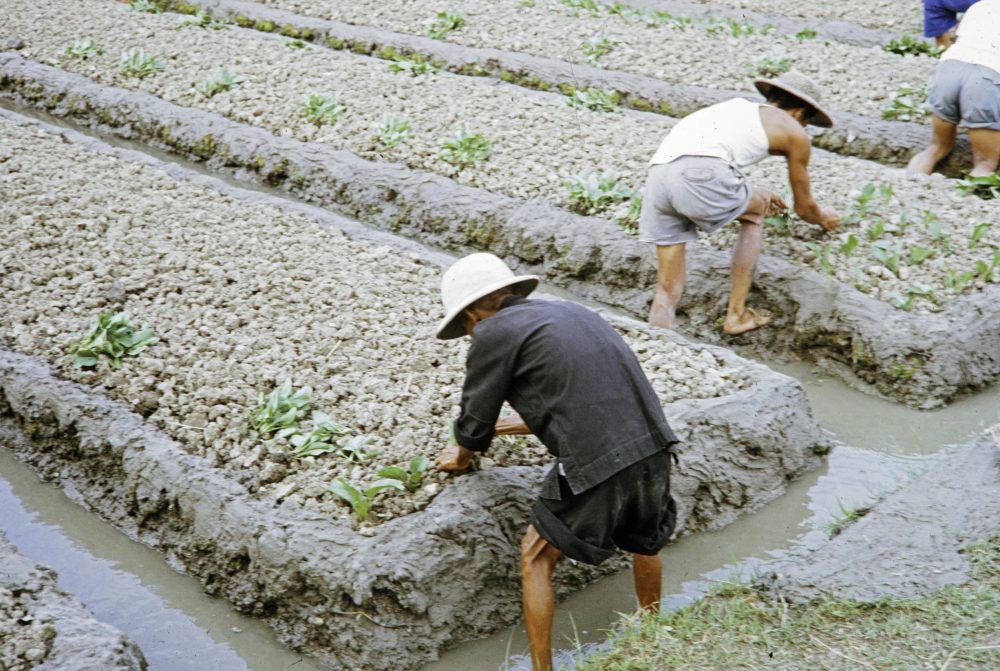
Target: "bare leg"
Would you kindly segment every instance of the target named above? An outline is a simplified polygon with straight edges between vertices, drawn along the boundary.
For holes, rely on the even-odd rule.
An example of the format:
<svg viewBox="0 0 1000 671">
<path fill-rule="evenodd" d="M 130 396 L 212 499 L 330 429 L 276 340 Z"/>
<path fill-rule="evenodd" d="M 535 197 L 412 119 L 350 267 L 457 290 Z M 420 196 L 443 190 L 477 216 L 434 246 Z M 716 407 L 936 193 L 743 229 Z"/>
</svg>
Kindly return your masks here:
<svg viewBox="0 0 1000 671">
<path fill-rule="evenodd" d="M 640 609 L 652 613 L 658 613 L 660 608 L 662 571 L 662 565 L 659 555 L 647 555 L 633 554 L 633 572 L 635 589 Z"/>
<path fill-rule="evenodd" d="M 658 245 L 656 249 L 658 269 L 657 276 L 657 285 L 649 315 L 649 321 L 652 325 L 668 328 L 674 328 L 676 321 L 676 307 L 682 295 L 685 281 L 685 243 L 671 245 Z"/>
<path fill-rule="evenodd" d="M 970 176 L 984 176 L 996 172 L 1000 158 L 1000 131 L 980 128 L 968 130 L 968 134 L 972 150 L 973 166 Z"/>
<path fill-rule="evenodd" d="M 909 174 L 930 174 L 938 162 L 945 158 L 954 146 L 957 129 L 957 126 L 935 115 L 932 119 L 932 138 L 930 144 L 923 150 L 912 157 L 909 162 L 906 169 Z"/>
<path fill-rule="evenodd" d="M 542 538 L 530 524 L 521 544 L 521 561 L 524 617 L 533 671 L 552 671 L 552 652 L 551 635 L 554 606 L 554 595 L 551 578 L 555 564 L 561 554 L 559 550 Z"/>
</svg>

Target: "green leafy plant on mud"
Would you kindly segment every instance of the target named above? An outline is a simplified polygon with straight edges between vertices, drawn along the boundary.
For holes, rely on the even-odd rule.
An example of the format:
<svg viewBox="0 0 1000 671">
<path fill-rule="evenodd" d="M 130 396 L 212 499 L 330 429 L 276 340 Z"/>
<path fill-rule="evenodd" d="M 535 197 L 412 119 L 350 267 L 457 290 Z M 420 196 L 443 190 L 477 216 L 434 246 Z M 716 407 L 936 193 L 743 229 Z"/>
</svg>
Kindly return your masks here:
<svg viewBox="0 0 1000 671">
<path fill-rule="evenodd" d="M 406 118 L 394 115 L 388 112 L 383 114 L 381 118 L 374 128 L 375 134 L 372 138 L 378 143 L 387 148 L 394 148 L 406 140 L 410 137 L 409 122 Z"/>
<path fill-rule="evenodd" d="M 408 73 L 410 76 L 415 77 L 434 73 L 438 69 L 428 60 L 419 54 L 415 54 L 409 57 L 403 56 L 394 56 L 388 67 L 390 71 L 397 73 Z"/>
<path fill-rule="evenodd" d="M 441 40 L 448 34 L 459 29 L 465 25 L 465 20 L 462 16 L 445 11 L 437 12 L 435 19 L 431 20 L 427 35 L 433 39 Z"/>
<path fill-rule="evenodd" d="M 205 29 L 218 30 L 222 30 L 227 27 L 225 23 L 217 20 L 209 14 L 202 12 L 192 15 L 184 16 L 178 19 L 177 24 L 177 28 L 194 27 Z"/>
<path fill-rule="evenodd" d="M 945 287 L 956 292 L 961 292 L 970 285 L 976 279 L 976 270 L 968 271 L 959 271 L 949 268 L 946 272 L 944 283 Z"/>
<path fill-rule="evenodd" d="M 890 240 L 881 240 L 874 242 L 870 249 L 870 253 L 873 258 L 881 263 L 898 277 L 902 252 L 901 246 L 897 243 Z"/>
<path fill-rule="evenodd" d="M 976 225 L 970 235 L 968 246 L 969 249 L 975 249 L 980 244 L 982 239 L 990 227 L 990 223 L 984 222 Z"/>
<path fill-rule="evenodd" d="M 118 68 L 119 72 L 125 75 L 140 78 L 145 78 L 163 70 L 163 66 L 155 57 L 146 53 L 142 48 L 133 48 L 126 51 L 122 52 L 119 62 Z"/>
<path fill-rule="evenodd" d="M 919 265 L 933 256 L 937 252 L 932 248 L 927 248 L 917 245 L 915 245 L 909 249 L 909 254 L 910 262 L 914 265 Z"/>
<path fill-rule="evenodd" d="M 766 35 L 773 31 L 774 28 L 772 24 L 765 24 L 764 26 L 758 27 L 751 24 L 744 18 L 741 22 L 729 17 L 724 17 L 720 18 L 708 16 L 705 30 L 709 34 L 715 34 L 728 31 L 732 37 L 736 38 L 753 35 Z"/>
<path fill-rule="evenodd" d="M 417 455 L 412 458 L 405 469 L 398 466 L 392 466 L 381 469 L 377 474 L 382 478 L 393 479 L 402 483 L 407 490 L 412 492 L 417 490 L 421 486 L 424 476 L 430 467 L 430 461 L 425 455 Z"/>
<path fill-rule="evenodd" d="M 252 437 L 267 437 L 275 431 L 280 439 L 300 432 L 299 423 L 309 409 L 312 391 L 309 385 L 294 391 L 290 378 L 267 395 L 261 392 L 258 397 L 258 407 L 251 415 L 248 422 Z"/>
<path fill-rule="evenodd" d="M 818 36 L 818 32 L 811 27 L 807 26 L 796 33 L 794 37 L 800 41 L 808 39 L 814 39 Z"/>
<path fill-rule="evenodd" d="M 595 215 L 606 211 L 610 208 L 631 199 L 633 195 L 633 190 L 620 183 L 618 175 L 614 173 L 603 173 L 592 172 L 579 174 L 565 181 L 563 185 L 567 188 L 566 199 L 570 210 L 586 215 Z"/>
<path fill-rule="evenodd" d="M 747 65 L 747 70 L 749 75 L 757 77 L 776 77 L 781 74 L 788 72 L 791 68 L 791 64 L 786 52 L 782 49 L 777 49 L 759 58 Z"/>
<path fill-rule="evenodd" d="M 601 7 L 595 0 L 558 0 L 559 4 L 569 8 L 571 16 L 578 17 L 581 10 L 586 12 L 593 16 L 599 16 Z"/>
<path fill-rule="evenodd" d="M 443 145 L 440 154 L 440 159 L 460 170 L 471 166 L 479 162 L 487 160 L 492 154 L 492 145 L 485 137 L 478 133 L 472 134 L 462 129 L 454 138 Z"/>
<path fill-rule="evenodd" d="M 233 73 L 226 69 L 221 70 L 196 83 L 194 87 L 195 92 L 206 98 L 211 98 L 220 93 L 231 90 L 239 86 L 245 79 Z"/>
<path fill-rule="evenodd" d="M 392 489 L 399 491 L 405 491 L 404 484 L 398 480 L 386 478 L 380 479 L 364 489 L 360 489 L 343 478 L 337 478 L 337 480 L 329 486 L 329 490 L 345 501 L 349 503 L 360 522 L 364 522 L 367 518 L 373 500 L 377 494 L 385 490 Z"/>
<path fill-rule="evenodd" d="M 1000 174 L 996 173 L 992 173 L 984 176 L 970 176 L 956 181 L 956 188 L 965 195 L 973 195 L 986 200 L 995 199 L 1000 199 Z"/>
<path fill-rule="evenodd" d="M 65 49 L 65 55 L 75 60 L 87 60 L 93 57 L 105 54 L 104 49 L 98 45 L 90 38 L 80 40 L 77 40 L 70 46 Z"/>
<path fill-rule="evenodd" d="M 120 369 L 122 357 L 134 355 L 146 347 L 158 341 L 150 328 L 137 329 L 131 324 L 128 312 L 113 312 L 108 311 L 100 314 L 87 334 L 70 344 L 69 351 L 73 364 L 78 367 L 95 367 L 102 356 L 108 357 L 110 368 Z"/>
<path fill-rule="evenodd" d="M 930 111 L 926 104 L 927 94 L 925 89 L 911 86 L 907 84 L 902 84 L 889 104 L 882 112 L 882 118 L 888 120 L 911 121 L 929 115 Z"/>
<path fill-rule="evenodd" d="M 634 236 L 638 235 L 638 226 L 641 212 L 643 196 L 641 189 L 633 189 L 628 199 L 612 211 L 611 220 L 621 229 L 626 233 Z"/>
<path fill-rule="evenodd" d="M 605 90 L 594 88 L 588 88 L 574 91 L 572 95 L 568 97 L 567 103 L 570 107 L 579 108 L 584 108 L 592 111 L 609 113 L 619 111 L 619 96 L 617 92 L 609 90 Z"/>
<path fill-rule="evenodd" d="M 923 54 L 938 58 L 944 50 L 939 48 L 931 42 L 915 37 L 908 33 L 904 33 L 900 38 L 895 38 L 886 43 L 882 48 L 885 52 L 901 55 L 905 55 L 910 54 L 914 55 Z"/>
<path fill-rule="evenodd" d="M 330 453 L 335 453 L 354 462 L 361 462 L 370 459 L 376 453 L 368 447 L 375 441 L 374 437 L 362 434 L 352 435 L 357 433 L 355 429 L 339 423 L 326 413 L 314 411 L 311 416 L 312 427 L 307 434 L 296 433 L 289 436 L 289 441 L 292 446 L 292 455 L 311 462 L 314 457 Z"/>
<path fill-rule="evenodd" d="M 858 245 L 858 239 L 854 233 L 847 233 L 841 236 L 841 242 L 838 247 L 839 251 L 846 257 L 851 257 Z"/>
<path fill-rule="evenodd" d="M 925 210 L 923 214 L 923 227 L 927 234 L 932 238 L 932 242 L 938 246 L 942 251 L 947 251 L 950 246 L 950 237 L 945 230 L 944 226 L 937 214 L 930 210 Z"/>
<path fill-rule="evenodd" d="M 813 253 L 821 269 L 825 274 L 832 275 L 834 271 L 833 262 L 831 258 L 831 254 L 833 250 L 833 243 L 828 242 L 823 244 L 813 243 L 806 243 L 806 247 Z"/>
<path fill-rule="evenodd" d="M 838 510 L 834 513 L 833 518 L 825 524 L 825 529 L 829 537 L 832 538 L 842 532 L 846 527 L 855 522 L 870 511 L 870 507 L 866 507 L 859 505 L 844 505 L 843 501 L 838 501 Z"/>
<path fill-rule="evenodd" d="M 332 94 L 309 94 L 299 110 L 299 114 L 311 123 L 317 126 L 335 124 L 346 109 L 343 105 L 338 102 L 336 95 Z"/>
<path fill-rule="evenodd" d="M 596 66 L 598 65 L 600 58 L 612 52 L 616 43 L 605 33 L 600 32 L 593 35 L 582 43 L 578 48 L 583 54 L 587 63 Z"/>
<path fill-rule="evenodd" d="M 302 50 L 311 48 L 311 45 L 307 42 L 303 40 L 299 39 L 288 39 L 284 41 L 284 46 L 290 49 Z"/>
<path fill-rule="evenodd" d="M 161 13 L 164 9 L 161 2 L 157 0 L 133 0 L 130 4 L 130 8 L 132 11 L 146 13 Z"/>
</svg>

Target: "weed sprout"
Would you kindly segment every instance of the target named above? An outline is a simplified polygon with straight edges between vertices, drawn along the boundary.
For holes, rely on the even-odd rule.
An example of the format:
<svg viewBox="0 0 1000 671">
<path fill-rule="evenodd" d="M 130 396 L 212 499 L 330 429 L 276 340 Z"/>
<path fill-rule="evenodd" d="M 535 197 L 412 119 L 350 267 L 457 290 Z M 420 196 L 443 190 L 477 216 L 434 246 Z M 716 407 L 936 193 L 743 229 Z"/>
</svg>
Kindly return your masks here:
<svg viewBox="0 0 1000 671">
<path fill-rule="evenodd" d="M 581 44 L 578 48 L 583 54 L 587 63 L 597 66 L 600 58 L 614 50 L 615 42 L 610 39 L 606 33 L 601 32 L 595 34 Z"/>
<path fill-rule="evenodd" d="M 404 72 L 409 74 L 413 77 L 430 74 L 434 73 L 437 69 L 431 62 L 419 54 L 415 54 L 411 57 L 395 56 L 389 66 L 390 71 L 397 73 Z"/>
<path fill-rule="evenodd" d="M 818 32 L 811 27 L 805 27 L 795 34 L 794 37 L 800 41 L 808 39 L 814 39 L 818 36 Z"/>
<path fill-rule="evenodd" d="M 121 73 L 128 76 L 133 76 L 141 79 L 154 74 L 163 70 L 163 66 L 154 56 L 147 54 L 142 48 L 133 48 L 121 53 L 118 69 Z"/>
<path fill-rule="evenodd" d="M 440 40 L 444 38 L 447 34 L 460 28 L 465 25 L 465 20 L 462 16 L 444 11 L 440 11 L 431 22 L 427 33 L 429 37 Z"/>
<path fill-rule="evenodd" d="M 121 367 L 121 359 L 125 356 L 131 356 L 158 340 L 149 328 L 137 329 L 131 324 L 128 312 L 113 313 L 109 311 L 100 314 L 86 335 L 70 344 L 69 351 L 74 365 L 78 367 L 96 367 L 101 355 L 108 357 L 110 368 L 117 369 Z"/>
<path fill-rule="evenodd" d="M 604 90 L 593 88 L 585 88 L 587 89 L 577 90 L 566 100 L 568 105 L 575 108 L 584 108 L 592 111 L 603 112 L 615 112 L 619 110 L 619 96 L 617 92 L 609 90 Z"/>
<path fill-rule="evenodd" d="M 406 118 L 397 116 L 390 113 L 384 113 L 374 129 L 375 133 L 374 139 L 380 144 L 388 148 L 394 148 L 410 137 L 409 122 Z"/>
</svg>

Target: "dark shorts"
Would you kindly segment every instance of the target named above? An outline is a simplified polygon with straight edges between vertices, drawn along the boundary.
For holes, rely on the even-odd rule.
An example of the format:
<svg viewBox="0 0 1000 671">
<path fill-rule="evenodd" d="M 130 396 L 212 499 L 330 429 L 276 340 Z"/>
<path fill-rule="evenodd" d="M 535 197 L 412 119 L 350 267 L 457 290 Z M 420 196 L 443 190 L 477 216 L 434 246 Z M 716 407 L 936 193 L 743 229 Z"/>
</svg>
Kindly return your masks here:
<svg viewBox="0 0 1000 671">
<path fill-rule="evenodd" d="M 596 565 L 611 557 L 617 549 L 644 555 L 656 555 L 673 533 L 676 522 L 676 506 L 669 492 L 670 472 L 670 454 L 663 450 L 630 466 L 602 483 L 577 495 L 573 495 L 563 476 L 559 477 L 561 500 L 539 498 L 533 506 L 532 523 L 540 535 L 569 558 L 589 564 Z"/>
<path fill-rule="evenodd" d="M 945 33 L 958 24 L 958 14 L 966 11 L 977 0 L 923 0 L 924 36 L 929 37 L 937 37 Z"/>
<path fill-rule="evenodd" d="M 931 90 L 928 97 L 928 104 L 934 114 L 945 121 L 971 129 L 983 128 L 993 130 L 1000 130 L 1000 73 L 987 67 L 952 59 L 940 61 L 936 66 Z"/>
</svg>

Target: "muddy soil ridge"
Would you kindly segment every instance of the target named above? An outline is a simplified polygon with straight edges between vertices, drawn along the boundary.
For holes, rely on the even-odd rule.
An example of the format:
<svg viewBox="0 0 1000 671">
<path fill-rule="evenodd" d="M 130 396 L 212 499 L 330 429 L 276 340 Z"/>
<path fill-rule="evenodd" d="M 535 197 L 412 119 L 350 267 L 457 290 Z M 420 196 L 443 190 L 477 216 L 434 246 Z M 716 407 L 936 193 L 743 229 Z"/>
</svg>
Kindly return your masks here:
<svg viewBox="0 0 1000 671">
<path fill-rule="evenodd" d="M 0 348 L 0 433 L 20 457 L 127 533 L 165 553 L 174 562 L 202 580 L 208 592 L 225 597 L 241 610 L 265 619 L 288 645 L 313 654 L 333 668 L 396 669 L 433 659 L 441 649 L 516 621 L 520 614 L 517 550 L 545 467 L 502 467 L 455 478 L 424 511 L 392 520 L 364 533 L 309 510 L 283 504 L 276 496 L 258 501 L 226 474 L 151 428 L 126 406 L 96 395 L 85 387 L 56 378 L 47 364 Z M 716 528 L 780 495 L 787 480 L 818 464 L 831 442 L 811 417 L 801 385 L 760 365 L 744 362 L 753 381 L 749 387 L 727 397 L 671 403 L 664 410 L 683 442 L 682 463 L 673 480 L 684 533 Z M 562 595 L 623 564 L 620 558 L 596 570 L 569 563 L 560 570 L 557 589 Z M 743 360 L 720 349 L 716 354 L 735 364 Z"/>
<path fill-rule="evenodd" d="M 60 669 L 99 669 L 109 671 L 144 671 L 147 667 L 146 661 L 138 647 L 116 628 L 99 621 L 74 597 L 58 588 L 56 572 L 21 555 L 5 535 L 0 531 L 0 668 L 10 671 L 56 671 Z"/>
<path fill-rule="evenodd" d="M 118 136 L 143 141 L 248 179 L 276 185 L 315 204 L 339 210 L 368 224 L 458 253 L 484 249 L 500 255 L 519 270 L 534 272 L 580 296 L 627 310 L 637 316 L 645 315 L 655 279 L 655 267 L 647 246 L 620 233 L 600 219 L 576 215 L 541 201 L 526 201 L 458 184 L 447 178 L 392 164 L 369 162 L 351 153 L 284 138 L 201 110 L 181 107 L 147 94 L 98 85 L 86 78 L 7 53 L 0 55 L 0 94 Z M 1000 373 L 1000 333 L 994 327 L 1000 318 L 1000 288 L 995 286 L 953 299 L 943 311 L 926 315 L 906 313 L 817 272 L 765 255 L 760 260 L 751 302 L 771 309 L 776 316 L 769 328 L 729 341 L 779 353 L 789 350 L 848 369 L 885 396 L 919 407 L 936 407 L 957 396 L 992 384 Z M 689 317 L 689 333 L 710 342 L 723 340 L 715 324 L 728 291 L 729 252 L 693 245 L 684 308 Z"/>
<path fill-rule="evenodd" d="M 936 456 L 926 473 L 876 504 L 858 521 L 848 526 L 829 542 L 817 548 L 805 548 L 769 565 L 759 584 L 790 601 L 804 603 L 828 593 L 863 602 L 876 602 L 885 597 L 909 599 L 925 595 L 942 587 L 967 582 L 969 575 L 969 562 L 962 552 L 969 545 L 1000 534 L 1000 449 L 996 439 L 988 437 L 965 446 L 948 450 Z"/>
<path fill-rule="evenodd" d="M 615 91 L 619 95 L 621 104 L 634 109 L 681 117 L 707 106 L 735 97 L 763 100 L 754 93 L 671 83 L 652 77 L 500 49 L 463 46 L 421 36 L 306 16 L 244 0 L 185 0 L 167 5 L 177 11 L 192 12 L 197 10 L 246 28 L 254 28 L 382 58 L 419 54 L 439 68 L 463 75 L 488 76 L 529 88 L 557 91 L 570 95 L 575 91 L 590 88 Z M 840 154 L 901 166 L 930 140 L 930 130 L 926 125 L 910 122 L 886 121 L 851 112 L 833 110 L 834 129 L 811 128 L 814 146 Z M 971 164 L 971 149 L 965 136 L 959 138 L 953 151 L 937 168 L 940 172 L 953 177 L 961 176 Z"/>
</svg>

